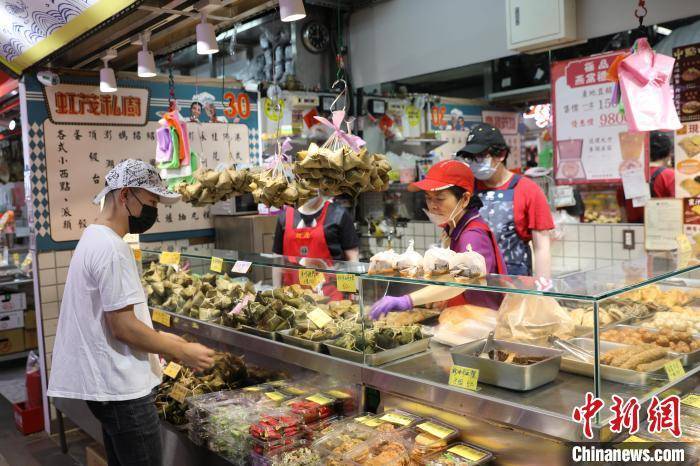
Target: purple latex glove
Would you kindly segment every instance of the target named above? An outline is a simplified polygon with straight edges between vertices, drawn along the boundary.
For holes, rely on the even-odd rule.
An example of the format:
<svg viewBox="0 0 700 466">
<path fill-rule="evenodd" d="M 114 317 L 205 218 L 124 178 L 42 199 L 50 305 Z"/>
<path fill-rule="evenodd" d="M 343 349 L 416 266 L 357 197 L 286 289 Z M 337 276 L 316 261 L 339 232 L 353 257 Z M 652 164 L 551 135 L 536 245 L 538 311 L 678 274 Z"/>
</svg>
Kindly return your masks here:
<svg viewBox="0 0 700 466">
<path fill-rule="evenodd" d="M 385 296 L 373 305 L 368 316 L 373 320 L 378 320 L 389 312 L 401 312 L 409 310 L 413 308 L 413 304 L 409 294 L 399 297 Z"/>
</svg>

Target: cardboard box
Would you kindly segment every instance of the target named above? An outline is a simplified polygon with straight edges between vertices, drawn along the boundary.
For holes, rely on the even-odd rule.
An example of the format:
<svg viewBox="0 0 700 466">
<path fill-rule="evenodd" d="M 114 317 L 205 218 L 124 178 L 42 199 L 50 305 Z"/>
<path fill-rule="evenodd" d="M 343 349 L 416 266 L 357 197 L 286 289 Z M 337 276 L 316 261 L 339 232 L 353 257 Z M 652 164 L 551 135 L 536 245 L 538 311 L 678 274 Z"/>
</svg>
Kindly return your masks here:
<svg viewBox="0 0 700 466">
<path fill-rule="evenodd" d="M 90 445 L 86 447 L 86 460 L 87 466 L 107 466 L 106 454 L 103 447 L 100 445 Z"/>
<path fill-rule="evenodd" d="M 24 351 L 25 348 L 24 343 L 24 328 L 15 329 L 0 331 L 0 354 L 9 354 Z"/>
<path fill-rule="evenodd" d="M 25 329 L 35 329 L 37 328 L 36 321 L 36 313 L 34 309 L 29 309 L 25 311 L 24 312 L 24 325 Z"/>
<path fill-rule="evenodd" d="M 26 300 L 26 294 L 22 292 L 23 293 L 8 293 L 0 295 L 0 311 L 6 312 L 9 311 L 25 310 L 27 305 Z"/>
<path fill-rule="evenodd" d="M 33 349 L 38 347 L 37 334 L 37 329 L 27 329 L 25 326 L 24 333 L 24 343 L 25 349 Z"/>
<path fill-rule="evenodd" d="M 0 312 L 0 330 L 7 330 L 19 328 L 24 328 L 24 311 L 11 311 L 9 312 Z"/>
</svg>

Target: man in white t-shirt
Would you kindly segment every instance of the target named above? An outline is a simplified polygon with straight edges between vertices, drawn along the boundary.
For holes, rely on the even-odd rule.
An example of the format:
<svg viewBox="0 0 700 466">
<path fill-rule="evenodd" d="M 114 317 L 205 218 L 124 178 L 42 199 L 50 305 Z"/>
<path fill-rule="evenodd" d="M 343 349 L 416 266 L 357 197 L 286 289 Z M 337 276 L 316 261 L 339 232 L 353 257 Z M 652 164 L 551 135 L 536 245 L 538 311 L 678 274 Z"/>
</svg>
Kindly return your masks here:
<svg viewBox="0 0 700 466">
<path fill-rule="evenodd" d="M 197 370 L 202 370 L 213 365 L 214 351 L 196 343 L 190 343 L 178 336 L 153 329 L 137 267 L 132 251 L 122 238 L 127 233 L 144 233 L 156 222 L 158 202 L 170 204 L 179 201 L 179 195 L 165 189 L 156 170 L 150 165 L 138 160 L 126 160 L 115 167 L 106 176 L 106 187 L 93 201 L 101 206 L 98 218 L 83 233 L 71 260 L 62 300 L 47 396 L 86 400 L 91 411 L 102 424 L 104 442 L 110 466 L 160 466 L 162 459 L 160 425 L 152 391 L 161 381 L 161 370 L 157 354 L 163 354 Z"/>
</svg>

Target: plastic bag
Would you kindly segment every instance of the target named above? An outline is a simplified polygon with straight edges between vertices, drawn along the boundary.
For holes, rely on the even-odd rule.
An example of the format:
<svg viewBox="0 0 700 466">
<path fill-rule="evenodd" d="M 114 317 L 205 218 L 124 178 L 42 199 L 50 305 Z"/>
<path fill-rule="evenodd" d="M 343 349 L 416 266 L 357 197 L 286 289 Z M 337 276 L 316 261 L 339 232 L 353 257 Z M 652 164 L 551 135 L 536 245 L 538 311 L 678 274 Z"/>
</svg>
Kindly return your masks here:
<svg viewBox="0 0 700 466">
<path fill-rule="evenodd" d="M 414 250 L 414 240 L 410 240 L 409 245 L 404 253 L 398 256 L 395 263 L 395 268 L 399 271 L 402 276 L 412 277 L 416 277 L 423 274 L 423 256 Z"/>
<path fill-rule="evenodd" d="M 651 131 L 656 130 L 667 131 L 679 129 L 682 125 L 679 120 L 673 100 L 674 94 L 670 82 L 670 77 L 673 71 L 675 59 L 671 57 L 653 52 L 646 38 L 639 38 L 635 44 L 635 51 L 621 62 L 618 75 L 621 88 L 626 118 L 630 131 Z"/>
<path fill-rule="evenodd" d="M 498 315 L 497 311 L 483 307 L 471 305 L 461 305 L 447 308 L 440 313 L 439 323 L 433 334 L 433 340 L 446 344 L 455 346 L 473 341 L 487 336 L 489 332 L 495 329 Z"/>
<path fill-rule="evenodd" d="M 376 254 L 370 258 L 370 264 L 368 272 L 370 274 L 386 274 L 393 273 L 396 261 L 399 255 L 392 250 L 394 249 L 389 249 Z"/>
<path fill-rule="evenodd" d="M 472 250 L 471 245 L 468 244 L 467 251 L 460 253 L 456 253 L 450 258 L 449 263 L 450 274 L 454 276 L 458 281 L 475 279 L 484 277 L 487 273 L 485 258 L 480 254 Z"/>
<path fill-rule="evenodd" d="M 450 271 L 450 262 L 456 254 L 455 252 L 446 248 L 432 247 L 424 254 L 423 269 L 426 276 L 446 274 Z"/>
<path fill-rule="evenodd" d="M 540 346 L 549 346 L 548 339 L 552 335 L 565 339 L 573 337 L 575 324 L 568 312 L 564 311 L 554 299 L 549 297 L 507 294 L 500 307 L 495 334 L 496 339 L 510 340 Z"/>
<path fill-rule="evenodd" d="M 550 231 L 550 238 L 554 241 L 558 241 L 566 239 L 565 236 L 564 225 L 569 224 L 579 224 L 581 223 L 579 219 L 570 215 L 569 213 L 564 210 L 558 210 L 552 215 L 555 227 L 554 229 Z"/>
</svg>

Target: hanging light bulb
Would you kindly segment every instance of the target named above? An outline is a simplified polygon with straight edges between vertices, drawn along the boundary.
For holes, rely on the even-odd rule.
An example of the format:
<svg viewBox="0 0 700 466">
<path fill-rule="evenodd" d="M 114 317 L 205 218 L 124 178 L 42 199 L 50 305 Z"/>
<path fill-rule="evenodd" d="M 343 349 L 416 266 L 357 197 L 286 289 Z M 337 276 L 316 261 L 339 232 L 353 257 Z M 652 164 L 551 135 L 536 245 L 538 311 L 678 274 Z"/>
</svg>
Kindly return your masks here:
<svg viewBox="0 0 700 466">
<path fill-rule="evenodd" d="M 138 63 L 137 68 L 138 76 L 144 78 L 149 78 L 157 75 L 153 53 L 148 50 L 148 42 L 150 38 L 150 33 L 147 32 L 140 35 L 140 41 L 142 46 L 142 50 L 138 52 Z"/>
<path fill-rule="evenodd" d="M 291 22 L 295 21 L 300 20 L 306 17 L 306 14 L 303 2 L 303 0 L 279 0 L 280 12 L 281 21 L 286 22 Z"/>
<path fill-rule="evenodd" d="M 206 16 L 202 14 L 200 23 L 196 27 L 197 53 L 201 55 L 208 55 L 216 53 L 219 51 L 215 33 L 214 26 L 206 21 Z"/>
<path fill-rule="evenodd" d="M 109 60 L 116 57 L 116 51 L 110 50 L 105 55 L 102 59 L 104 66 L 100 71 L 100 91 L 104 93 L 115 92 L 117 91 L 117 86 L 115 74 L 113 69 L 109 67 Z"/>
<path fill-rule="evenodd" d="M 9 130 L 13 131 L 16 127 L 16 120 L 12 119 L 9 123 L 8 126 Z"/>
</svg>

